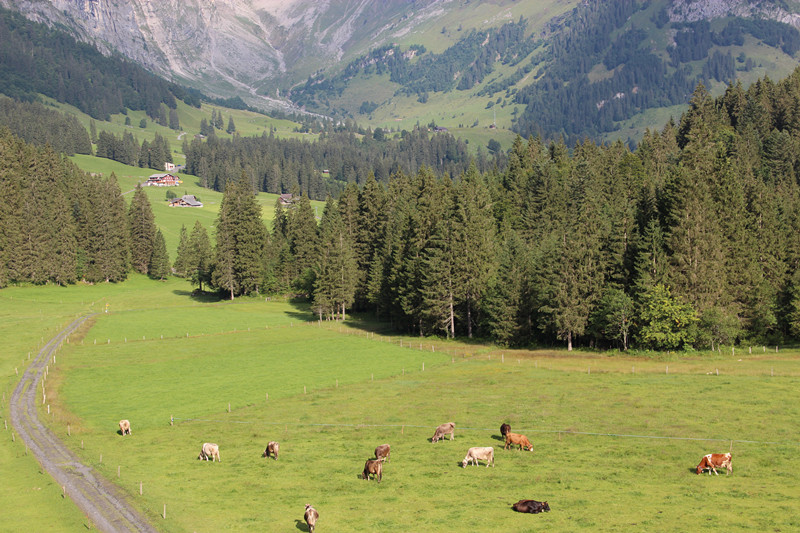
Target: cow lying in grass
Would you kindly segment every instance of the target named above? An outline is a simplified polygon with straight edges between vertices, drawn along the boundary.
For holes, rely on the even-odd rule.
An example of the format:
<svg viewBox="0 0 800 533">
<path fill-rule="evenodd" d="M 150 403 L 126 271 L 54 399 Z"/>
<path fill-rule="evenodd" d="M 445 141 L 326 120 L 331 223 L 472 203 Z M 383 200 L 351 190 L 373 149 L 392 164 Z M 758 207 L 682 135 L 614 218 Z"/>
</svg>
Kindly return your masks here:
<svg viewBox="0 0 800 533">
<path fill-rule="evenodd" d="M 270 458 L 271 454 L 275 458 L 273 459 L 277 460 L 279 452 L 280 447 L 278 442 L 274 441 L 270 441 L 262 455 L 262 457 Z"/>
<path fill-rule="evenodd" d="M 434 435 L 432 438 L 432 442 L 434 443 L 440 440 L 443 440 L 444 436 L 449 433 L 450 435 L 450 440 L 454 440 L 454 431 L 455 423 L 450 422 L 439 425 L 436 429 Z"/>
<path fill-rule="evenodd" d="M 708 454 L 703 457 L 696 469 L 697 475 L 701 474 L 707 468 L 710 476 L 713 470 L 713 473 L 718 476 L 717 468 L 727 468 L 726 476 L 732 472 L 732 455 L 730 452 L 723 454 Z"/>
<path fill-rule="evenodd" d="M 507 449 L 511 446 L 515 445 L 519 445 L 520 449 L 525 449 L 532 452 L 534 448 L 526 436 L 509 432 L 505 436 L 505 444 L 504 448 Z"/>
<path fill-rule="evenodd" d="M 390 444 L 383 444 L 376 447 L 375 452 L 375 458 L 386 462 L 390 461 Z"/>
<path fill-rule="evenodd" d="M 494 466 L 494 451 L 493 447 L 473 447 L 468 450 L 466 457 L 462 460 L 462 468 L 473 462 L 475 466 L 478 466 L 478 461 L 483 460 L 487 462 L 486 467 Z"/>
<path fill-rule="evenodd" d="M 309 532 L 312 533 L 314 532 L 316 522 L 319 516 L 319 514 L 314 507 L 310 504 L 306 504 L 305 509 L 304 518 L 309 528 Z"/>
<path fill-rule="evenodd" d="M 119 423 L 120 431 L 123 436 L 127 434 L 128 435 L 132 434 L 131 433 L 131 426 L 129 420 L 125 419 L 119 421 Z"/>
<path fill-rule="evenodd" d="M 215 460 L 221 462 L 219 451 L 219 445 L 212 443 L 204 443 L 202 446 L 201 451 L 198 458 L 206 461 L 211 460 L 212 462 Z"/>
<path fill-rule="evenodd" d="M 549 512 L 550 508 L 547 501 L 541 502 L 534 500 L 520 500 L 511 506 L 515 511 L 525 513 L 532 513 L 534 514 L 542 512 Z"/>
<path fill-rule="evenodd" d="M 362 475 L 363 479 L 368 480 L 370 475 L 380 483 L 382 476 L 382 460 L 376 459 L 370 459 L 366 461 L 364 469 Z"/>
</svg>

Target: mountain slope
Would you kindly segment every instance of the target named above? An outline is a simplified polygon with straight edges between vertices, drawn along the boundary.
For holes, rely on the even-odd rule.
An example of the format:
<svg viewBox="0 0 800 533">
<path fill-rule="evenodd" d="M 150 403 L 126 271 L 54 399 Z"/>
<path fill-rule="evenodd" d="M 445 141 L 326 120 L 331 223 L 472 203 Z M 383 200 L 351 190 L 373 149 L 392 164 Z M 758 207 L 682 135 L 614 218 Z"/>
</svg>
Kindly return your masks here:
<svg viewBox="0 0 800 533">
<path fill-rule="evenodd" d="M 586 137 L 640 137 L 643 126 L 661 126 L 666 116 L 657 110 L 685 105 L 696 84 L 702 82 L 717 94 L 728 80 L 740 79 L 748 83 L 765 74 L 778 78 L 792 70 L 800 43 L 800 15 L 795 3 L 757 0 L 547 0 L 338 0 L 180 0 L 115 2 L 111 0 L 0 0 L 0 4 L 17 9 L 29 17 L 61 26 L 108 51 L 116 50 L 162 75 L 218 96 L 241 96 L 252 105 L 294 107 L 338 118 L 351 118 L 386 128 L 410 129 L 417 122 L 460 129 L 499 127 L 527 135 L 563 136 L 571 141 Z"/>
</svg>

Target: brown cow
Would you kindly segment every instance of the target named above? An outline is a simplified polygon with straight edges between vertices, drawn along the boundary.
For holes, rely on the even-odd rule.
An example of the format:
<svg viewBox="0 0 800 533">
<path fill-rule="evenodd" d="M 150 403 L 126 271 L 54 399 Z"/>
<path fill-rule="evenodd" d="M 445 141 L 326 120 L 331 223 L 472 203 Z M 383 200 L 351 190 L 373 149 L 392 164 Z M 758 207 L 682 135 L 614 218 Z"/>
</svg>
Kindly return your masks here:
<svg viewBox="0 0 800 533">
<path fill-rule="evenodd" d="M 206 461 L 210 460 L 213 462 L 215 459 L 219 462 L 221 462 L 219 451 L 219 445 L 212 443 L 204 443 L 202 446 L 201 451 L 198 458 Z"/>
<path fill-rule="evenodd" d="M 515 511 L 525 513 L 532 513 L 549 512 L 550 508 L 547 501 L 541 502 L 534 500 L 520 500 L 511 506 Z"/>
<path fill-rule="evenodd" d="M 131 426 L 129 420 L 125 419 L 119 421 L 119 425 L 121 433 L 123 436 L 127 434 L 128 435 L 132 434 L 131 433 Z"/>
<path fill-rule="evenodd" d="M 316 522 L 319 516 L 319 514 L 314 507 L 310 504 L 306 504 L 305 507 L 304 519 L 308 525 L 309 531 L 310 533 L 314 532 Z"/>
<path fill-rule="evenodd" d="M 503 423 L 500 428 L 501 436 L 505 437 L 507 433 L 511 431 L 511 426 L 507 423 Z"/>
<path fill-rule="evenodd" d="M 509 432 L 505 437 L 505 444 L 504 448 L 507 449 L 511 446 L 515 445 L 519 445 L 520 449 L 525 449 L 533 452 L 533 447 L 526 436 Z"/>
<path fill-rule="evenodd" d="M 727 468 L 726 476 L 732 472 L 732 455 L 730 452 L 723 454 L 708 454 L 703 457 L 696 469 L 696 474 L 700 474 L 706 469 L 708 469 L 709 476 L 713 472 L 718 475 L 716 468 Z"/>
<path fill-rule="evenodd" d="M 279 452 L 280 447 L 278 442 L 274 441 L 270 441 L 262 455 L 262 457 L 270 457 L 270 455 L 274 456 L 274 459 L 277 460 Z"/>
<path fill-rule="evenodd" d="M 376 447 L 375 451 L 375 455 L 376 459 L 381 460 L 386 462 L 390 461 L 390 444 L 383 444 Z"/>
<path fill-rule="evenodd" d="M 370 475 L 373 475 L 373 478 L 380 482 L 382 477 L 382 461 L 378 459 L 368 459 L 365 464 L 365 466 L 362 475 L 363 479 L 368 480 Z"/>
<path fill-rule="evenodd" d="M 446 434 L 450 433 L 450 440 L 454 440 L 454 429 L 455 425 L 452 421 L 441 425 L 436 428 L 434 436 L 432 438 L 432 442 L 434 443 L 441 439 L 442 441 Z"/>
</svg>

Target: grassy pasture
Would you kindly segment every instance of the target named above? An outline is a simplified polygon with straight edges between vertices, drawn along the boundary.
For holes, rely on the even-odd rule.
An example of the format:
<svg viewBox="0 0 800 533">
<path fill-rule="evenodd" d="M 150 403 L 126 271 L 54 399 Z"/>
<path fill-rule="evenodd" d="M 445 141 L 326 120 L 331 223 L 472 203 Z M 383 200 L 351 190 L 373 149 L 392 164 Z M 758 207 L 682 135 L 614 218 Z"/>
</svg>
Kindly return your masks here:
<svg viewBox="0 0 800 533">
<path fill-rule="evenodd" d="M 110 313 L 97 315 L 94 326 L 64 348 L 47 384 L 53 414 L 41 413 L 87 462 L 117 483 L 162 531 L 303 531 L 302 506 L 311 501 L 320 512 L 319 531 L 493 531 L 501 524 L 514 530 L 606 531 L 638 529 L 650 531 L 795 530 L 800 525 L 796 419 L 799 415 L 800 362 L 795 352 L 738 348 L 736 355 L 639 359 L 583 353 L 509 351 L 438 340 L 432 353 L 429 340 L 384 337 L 314 322 L 304 308 L 290 302 L 245 299 L 230 303 L 198 303 L 187 297 L 180 282 L 156 283 L 137 276 L 125 284 L 107 286 Z M 734 476 L 696 476 L 692 470 L 704 453 L 728 450 L 733 439 Z M 392 443 L 392 457 L 381 484 L 357 479 L 376 444 Z M 533 440 L 535 453 L 502 450 L 498 427 L 503 420 Z M 459 468 L 469 446 L 495 446 L 496 468 Z M 514 514 L 508 506 L 522 497 L 549 501 L 553 512 L 536 516 Z M 220 443 L 222 463 L 212 464 L 195 460 L 203 441 Z M 456 440 L 432 444 L 429 440 L 437 423 L 456 421 Z M 281 441 L 281 456 L 276 462 L 259 456 L 269 440 Z M 123 438 L 116 433 L 118 419 L 131 418 L 134 435 Z M 91 293 L 97 287 L 75 287 L 63 293 Z M 167 519 L 159 518 L 166 503 Z"/>
</svg>

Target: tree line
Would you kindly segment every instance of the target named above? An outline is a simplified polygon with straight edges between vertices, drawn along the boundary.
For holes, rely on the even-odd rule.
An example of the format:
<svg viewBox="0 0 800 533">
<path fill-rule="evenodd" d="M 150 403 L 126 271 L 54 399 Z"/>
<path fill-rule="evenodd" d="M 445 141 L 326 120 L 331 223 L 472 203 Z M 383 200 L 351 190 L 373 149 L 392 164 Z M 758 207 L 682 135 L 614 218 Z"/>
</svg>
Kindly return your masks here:
<svg viewBox="0 0 800 533">
<path fill-rule="evenodd" d="M 422 335 L 479 336 L 510 345 L 556 344 L 666 350 L 715 347 L 741 342 L 781 342 L 800 337 L 800 180 L 800 112 L 795 104 L 800 96 L 800 69 L 778 84 L 765 77 L 746 90 L 736 83 L 715 99 L 699 84 L 681 121 L 667 124 L 662 131 L 648 131 L 635 151 L 620 142 L 603 146 L 587 140 L 570 148 L 563 142 L 517 139 L 508 156 L 508 168 L 480 172 L 473 163 L 454 180 L 422 165 L 414 174 L 397 171 L 386 185 L 370 175 L 363 184 L 349 183 L 337 200 L 329 198 L 318 225 L 307 196 L 295 196 L 290 206 L 277 205 L 272 229 L 263 226 L 246 173 L 228 186 L 217 226 L 216 252 L 207 249 L 206 265 L 212 262 L 210 283 L 232 297 L 240 294 L 286 292 L 308 296 L 320 319 L 344 318 L 346 310 L 369 311 L 404 331 Z"/>
<path fill-rule="evenodd" d="M 63 31 L 30 21 L 17 12 L 0 8 L 0 92 L 19 100 L 34 100 L 41 94 L 72 105 L 96 119 L 109 120 L 110 115 L 131 110 L 143 110 L 154 120 L 165 113 L 164 108 L 176 109 L 176 98 L 196 107 L 200 106 L 202 93 L 166 81 L 116 54 L 106 57 L 91 45 L 79 42 Z"/>
<path fill-rule="evenodd" d="M 244 172 L 254 190 L 272 193 L 289 193 L 296 189 L 314 199 L 324 199 L 327 195 L 338 196 L 348 183 L 354 181 L 362 185 L 371 172 L 378 181 L 385 183 L 397 172 L 413 173 L 422 165 L 429 166 L 438 173 L 456 177 L 468 168 L 471 158 L 467 144 L 448 133 L 431 133 L 424 127 L 417 126 L 411 131 L 403 130 L 397 138 L 386 136 L 382 130 L 365 130 L 363 136 L 356 135 L 353 126 L 334 129 L 329 125 L 313 143 L 296 139 L 276 138 L 272 132 L 258 137 L 234 137 L 230 139 L 220 139 L 214 134 L 205 140 L 195 139 L 183 143 L 183 151 L 186 156 L 185 172 L 198 176 L 201 185 L 222 192 L 228 181 Z M 493 166 L 503 164 L 502 154 L 490 157 L 479 149 L 476 163 L 482 172 Z"/>
<path fill-rule="evenodd" d="M 127 165 L 163 170 L 165 162 L 173 162 L 170 146 L 166 138 L 155 132 L 153 141 L 143 140 L 141 146 L 131 132 L 124 132 L 120 137 L 104 130 L 97 135 L 97 142 L 95 152 L 95 156 L 111 159 Z"/>
<path fill-rule="evenodd" d="M 336 200 L 329 197 L 318 223 L 308 195 L 296 188 L 290 205 L 277 204 L 272 228 L 264 226 L 251 174 L 241 166 L 229 175 L 213 237 L 200 225 L 182 231 L 174 270 L 202 290 L 216 290 L 230 298 L 241 295 L 284 293 L 306 296 L 319 319 L 343 319 L 351 311 L 371 312 L 403 331 L 426 335 L 482 337 L 513 346 L 556 344 L 665 350 L 716 347 L 745 341 L 782 342 L 800 337 L 800 109 L 800 68 L 779 83 L 763 77 L 746 90 L 736 83 L 715 99 L 699 84 L 681 121 L 647 133 L 634 151 L 621 142 L 603 146 L 587 140 L 569 147 L 562 141 L 517 138 L 507 157 L 508 165 L 480 170 L 474 162 L 454 177 L 422 164 L 412 173 L 398 168 L 386 183 L 369 174 L 361 184 L 350 180 Z M 131 268 L 161 278 L 170 269 L 144 193 L 138 188 L 127 211 L 114 179 L 91 178 L 51 150 L 35 148 L 4 132 L 1 139 L 0 282 L 120 281 Z"/>
<path fill-rule="evenodd" d="M 92 142 L 86 130 L 74 116 L 51 109 L 38 102 L 22 102 L 0 95 L 0 127 L 5 127 L 11 130 L 24 141 L 39 146 L 50 145 L 56 152 L 68 154 L 92 154 Z"/>
<path fill-rule="evenodd" d="M 81 281 L 93 283 L 124 281 L 131 269 L 162 279 L 169 274 L 168 256 L 163 237 L 155 226 L 151 207 L 141 187 L 136 189 L 130 208 L 126 207 L 115 176 L 93 176 L 81 170 L 64 155 L 56 153 L 51 147 L 36 147 L 11 134 L 7 128 L 0 128 L 0 287 L 13 283 L 56 284 L 65 285 Z"/>
</svg>

